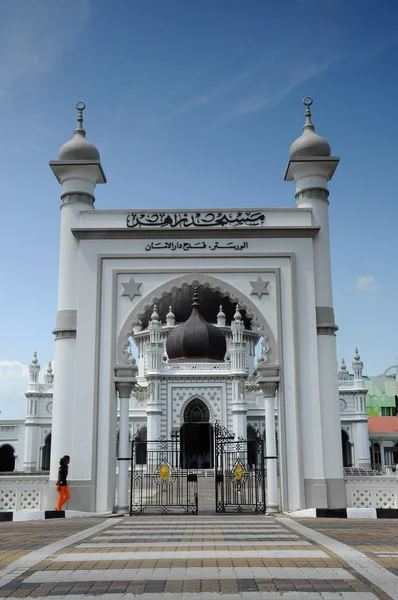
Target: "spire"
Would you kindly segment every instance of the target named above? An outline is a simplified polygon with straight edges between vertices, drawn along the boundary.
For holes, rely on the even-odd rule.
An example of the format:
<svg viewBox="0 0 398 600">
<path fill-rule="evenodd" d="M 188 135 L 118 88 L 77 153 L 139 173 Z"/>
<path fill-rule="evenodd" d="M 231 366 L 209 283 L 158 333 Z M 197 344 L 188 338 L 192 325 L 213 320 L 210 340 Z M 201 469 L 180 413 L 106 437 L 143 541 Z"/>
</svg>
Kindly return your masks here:
<svg viewBox="0 0 398 600">
<path fill-rule="evenodd" d="M 40 371 L 40 366 L 38 362 L 37 354 L 36 350 L 33 354 L 33 357 L 31 363 L 29 367 L 30 379 L 30 383 L 38 383 L 38 379 Z"/>
<path fill-rule="evenodd" d="M 54 375 L 51 362 L 49 362 L 45 373 L 44 378 L 46 384 L 53 384 L 54 380 Z"/>
<path fill-rule="evenodd" d="M 221 327 L 225 327 L 226 323 L 226 316 L 223 310 L 223 308 L 221 304 L 220 303 L 219 312 L 217 315 L 217 325 Z"/>
<path fill-rule="evenodd" d="M 175 316 L 172 310 L 172 306 L 170 304 L 169 309 L 169 311 L 166 316 L 166 323 L 168 327 L 171 327 L 175 325 Z"/>
</svg>

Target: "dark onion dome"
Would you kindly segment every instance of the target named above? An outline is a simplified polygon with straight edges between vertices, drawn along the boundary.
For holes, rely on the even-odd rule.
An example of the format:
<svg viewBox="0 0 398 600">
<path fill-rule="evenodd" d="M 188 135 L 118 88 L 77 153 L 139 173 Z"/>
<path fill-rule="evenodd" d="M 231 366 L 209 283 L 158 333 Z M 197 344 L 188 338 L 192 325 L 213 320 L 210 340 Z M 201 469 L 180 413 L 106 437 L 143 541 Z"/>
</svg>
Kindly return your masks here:
<svg viewBox="0 0 398 600">
<path fill-rule="evenodd" d="M 166 351 L 170 361 L 223 361 L 226 353 L 226 341 L 223 333 L 215 326 L 207 322 L 202 316 L 199 311 L 199 305 L 197 292 L 195 291 L 192 304 L 192 313 L 186 322 L 176 327 L 169 333 L 166 344 Z"/>
</svg>

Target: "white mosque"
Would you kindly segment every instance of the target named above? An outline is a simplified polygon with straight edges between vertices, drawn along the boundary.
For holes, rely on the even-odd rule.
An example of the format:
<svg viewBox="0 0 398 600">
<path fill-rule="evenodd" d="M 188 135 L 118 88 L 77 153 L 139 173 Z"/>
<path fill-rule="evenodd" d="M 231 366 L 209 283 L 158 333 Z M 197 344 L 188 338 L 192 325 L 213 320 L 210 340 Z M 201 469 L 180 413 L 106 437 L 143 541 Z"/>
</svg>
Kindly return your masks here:
<svg viewBox="0 0 398 600">
<path fill-rule="evenodd" d="M 357 352 L 353 362 L 354 377 L 345 386 L 338 383 L 329 237 L 329 183 L 340 159 L 332 155 L 327 141 L 315 133 L 310 111 L 312 100 L 305 97 L 305 122 L 302 134 L 291 146 L 284 179 L 294 184 L 292 208 L 164 210 L 108 210 L 95 208 L 95 185 L 107 183 L 97 148 L 87 140 L 82 117 L 85 105 L 78 102 L 78 124 L 72 139 L 61 147 L 58 159 L 49 163 L 61 187 L 61 222 L 58 307 L 54 332 L 56 377 L 49 363 L 42 383 L 36 353 L 31 363 L 25 421 L 0 422 L 0 470 L 6 466 L 25 473 L 50 470 L 46 506 L 53 507 L 59 458 L 66 453 L 72 457 L 69 476 L 71 495 L 70 508 L 95 512 L 129 510 L 129 462 L 123 459 L 131 456 L 131 439 L 135 439 L 137 468 L 145 464 L 149 473 L 149 453 L 159 451 L 158 440 L 176 439 L 177 459 L 158 458 L 156 478 L 170 490 L 178 469 L 185 472 L 206 471 L 219 473 L 217 431 L 221 431 L 240 446 L 231 471 L 235 488 L 241 490 L 250 466 L 257 462 L 254 440 L 263 439 L 266 468 L 264 512 L 310 508 L 341 508 L 347 505 L 343 472 L 342 429 L 348 439 L 355 465 L 369 470 L 370 464 L 363 365 Z M 243 457 L 242 440 L 248 447 Z"/>
</svg>

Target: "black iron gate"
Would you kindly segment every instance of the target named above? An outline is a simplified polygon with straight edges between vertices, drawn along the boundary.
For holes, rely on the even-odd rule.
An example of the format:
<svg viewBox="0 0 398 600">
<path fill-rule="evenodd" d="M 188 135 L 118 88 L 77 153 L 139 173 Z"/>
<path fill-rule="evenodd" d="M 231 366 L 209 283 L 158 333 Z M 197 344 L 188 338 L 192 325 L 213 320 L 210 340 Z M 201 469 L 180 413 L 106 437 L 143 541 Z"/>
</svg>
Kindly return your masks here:
<svg viewBox="0 0 398 600">
<path fill-rule="evenodd" d="M 130 491 L 130 515 L 135 515 L 147 512 L 184 512 L 188 514 L 198 514 L 198 487 L 197 474 L 195 470 L 186 468 L 185 462 L 181 460 L 181 445 L 180 432 L 174 432 L 169 440 L 162 437 L 155 441 L 145 440 L 145 454 L 142 447 L 143 441 L 137 437 L 133 438 L 132 445 Z"/>
<path fill-rule="evenodd" d="M 215 464 L 216 468 L 215 479 L 215 494 L 216 512 L 221 513 L 225 512 L 229 509 L 239 512 L 250 511 L 264 514 L 266 505 L 265 494 L 264 452 L 264 436 L 257 432 L 250 441 L 241 438 L 236 440 L 234 436 L 224 427 L 216 422 L 215 429 Z"/>
</svg>

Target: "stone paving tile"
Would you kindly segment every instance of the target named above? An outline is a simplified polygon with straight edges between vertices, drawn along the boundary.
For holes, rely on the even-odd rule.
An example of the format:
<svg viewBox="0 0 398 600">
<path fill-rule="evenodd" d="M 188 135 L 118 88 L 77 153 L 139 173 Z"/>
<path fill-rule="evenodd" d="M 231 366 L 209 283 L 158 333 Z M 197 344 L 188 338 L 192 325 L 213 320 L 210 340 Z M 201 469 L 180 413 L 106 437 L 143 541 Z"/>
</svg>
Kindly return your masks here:
<svg viewBox="0 0 398 600">
<path fill-rule="evenodd" d="M 250 598 L 256 600 L 275 594 L 279 597 L 282 592 L 297 600 L 308 598 L 330 600 L 346 598 L 352 600 L 376 598 L 382 600 L 398 597 L 386 594 L 373 582 L 359 573 L 338 554 L 276 520 L 267 519 L 265 528 L 263 517 L 247 517 L 236 516 L 210 517 L 204 521 L 168 516 L 169 526 L 140 518 L 118 520 L 107 529 L 93 533 L 67 547 L 47 555 L 43 550 L 34 565 L 15 572 L 16 576 L 3 586 L 0 573 L 0 597 L 21 598 L 26 597 L 83 600 L 90 598 L 105 597 L 110 600 L 141 598 L 145 600 L 168 597 L 172 600 L 197 600 Z M 397 541 L 390 535 L 388 545 L 378 543 L 368 554 L 371 538 L 368 532 L 362 539 L 364 554 L 376 560 L 374 552 L 397 551 Z M 87 524 L 82 523 L 83 519 L 74 520 L 74 529 L 64 531 L 60 539 L 105 520 L 89 518 Z M 33 522 L 36 527 L 39 523 L 48 537 L 36 549 L 55 541 L 47 522 Z M 398 571 L 398 563 L 395 557 L 378 557 L 380 567 L 394 563 Z M 322 550 L 323 556 L 306 556 L 310 550 Z M 117 537 L 120 541 L 117 547 L 105 547 Z M 36 581 L 34 576 L 41 573 L 49 581 Z M 179 536 L 171 536 L 169 529 L 178 528 Z M 349 544 L 338 532 L 336 539 Z M 18 548 L 15 552 L 26 552 L 32 548 Z M 306 527 L 314 525 L 314 518 Z M 339 519 L 337 524 L 340 528 L 343 524 Z M 220 554 L 220 550 L 226 551 L 226 555 Z M 210 556 L 199 553 L 211 552 Z M 17 524 L 6 524 L 12 528 Z M 268 533 L 272 529 L 279 533 Z M 82 541 L 89 545 L 86 549 Z M 260 575 L 266 572 L 266 578 Z"/>
</svg>

